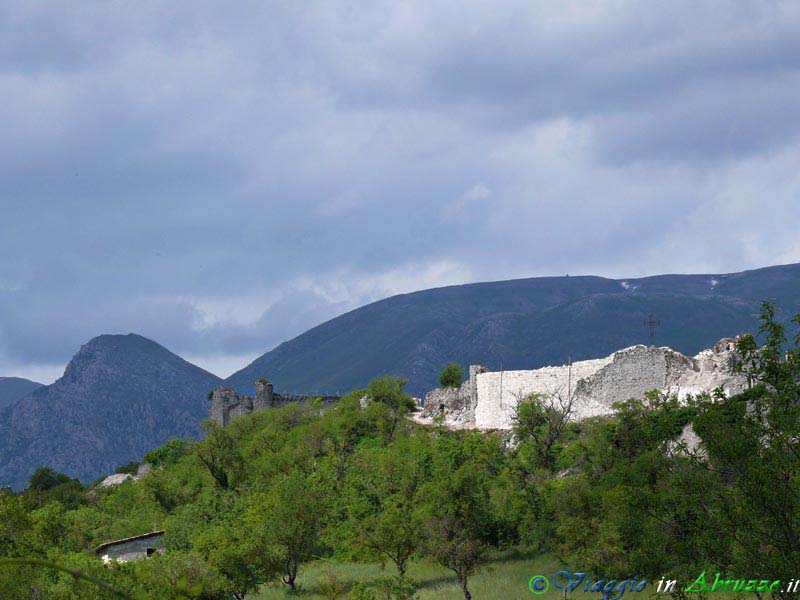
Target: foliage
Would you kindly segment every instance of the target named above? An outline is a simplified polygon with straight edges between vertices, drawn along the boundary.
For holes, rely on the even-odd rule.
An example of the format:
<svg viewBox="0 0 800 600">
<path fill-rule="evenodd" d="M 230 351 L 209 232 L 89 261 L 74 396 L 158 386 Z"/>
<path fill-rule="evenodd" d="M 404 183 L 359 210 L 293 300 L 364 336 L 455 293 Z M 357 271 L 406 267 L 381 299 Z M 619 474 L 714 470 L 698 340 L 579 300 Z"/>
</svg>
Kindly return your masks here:
<svg viewBox="0 0 800 600">
<path fill-rule="evenodd" d="M 47 468 L 37 469 L 24 493 L 0 496 L 0 566 L 5 598 L 99 599 L 122 597 L 150 600 L 248 598 L 276 589 L 360 600 L 430 598 L 430 590 L 416 583 L 419 573 L 441 568 L 429 581 L 451 574 L 452 588 L 468 599 L 474 593 L 492 597 L 500 584 L 482 569 L 498 553 L 553 553 L 559 560 L 607 578 L 633 572 L 651 580 L 663 576 L 677 577 L 718 564 L 721 570 L 762 578 L 792 577 L 800 568 L 800 338 L 790 346 L 771 306 L 763 306 L 762 346 L 750 335 L 738 341 L 742 371 L 753 385 L 743 394 L 728 398 L 719 393 L 682 401 L 656 392 L 616 403 L 614 415 L 575 423 L 568 418 L 571 408 L 555 398 L 529 397 L 520 403 L 513 433 L 450 431 L 442 427 L 419 425 L 406 417 L 412 405 L 401 378 L 383 377 L 347 395 L 334 407 L 291 405 L 240 417 L 223 428 L 206 421 L 202 441 L 171 440 L 143 457 L 155 467 L 138 481 L 107 488 L 84 488 L 79 482 Z M 101 543 L 150 531 L 154 525 L 166 529 L 167 554 L 132 563 L 105 566 L 89 551 Z M 347 560 L 389 567 L 367 579 Z M 678 441 L 689 425 L 703 442 L 695 450 Z"/>
<path fill-rule="evenodd" d="M 344 523 L 351 535 L 351 546 L 356 556 L 392 562 L 401 578 L 405 575 L 408 561 L 420 548 L 423 526 L 414 510 L 414 502 L 425 479 L 424 468 L 420 461 L 430 450 L 430 445 L 425 437 L 417 435 L 406 435 L 394 440 L 385 448 L 367 448 L 362 450 L 357 458 L 358 464 L 357 473 L 349 479 L 345 494 L 348 520 Z"/>
<path fill-rule="evenodd" d="M 195 453 L 201 463 L 205 466 L 216 483 L 223 489 L 235 487 L 243 467 L 242 460 L 234 439 L 231 433 L 210 420 L 205 420 L 201 426 L 206 438 L 195 447 Z"/>
<path fill-rule="evenodd" d="M 40 492 L 49 490 L 59 485 L 72 481 L 72 478 L 65 474 L 57 472 L 49 467 L 41 467 L 36 469 L 29 479 L 29 488 Z"/>
<path fill-rule="evenodd" d="M 442 388 L 456 388 L 461 385 L 463 378 L 463 370 L 461 366 L 453 361 L 446 364 L 439 376 L 439 383 Z"/>
<path fill-rule="evenodd" d="M 516 434 L 533 442 L 533 447 L 536 451 L 539 465 L 551 471 L 555 469 L 556 458 L 555 453 L 556 445 L 560 440 L 572 414 L 572 397 L 559 394 L 553 394 L 547 397 L 541 394 L 532 394 L 520 399 L 516 406 L 514 414 L 515 430 Z"/>
<path fill-rule="evenodd" d="M 289 473 L 276 477 L 268 492 L 254 494 L 250 501 L 245 518 L 245 525 L 259 541 L 258 546 L 267 549 L 277 567 L 283 581 L 292 592 L 296 590 L 296 579 L 300 565 L 318 555 L 320 548 L 319 542 L 325 517 L 326 504 L 324 495 L 319 492 L 323 488 L 312 474 L 305 473 L 300 470 L 294 470 Z"/>
<path fill-rule="evenodd" d="M 384 429 L 389 439 L 393 437 L 400 420 L 415 406 L 412 399 L 404 390 L 406 381 L 400 377 L 383 376 L 370 382 L 366 390 L 366 397 L 371 400 L 379 407 L 384 407 L 389 417 L 383 419 Z"/>
<path fill-rule="evenodd" d="M 179 438 L 173 438 L 161 446 L 145 454 L 144 458 L 144 462 L 149 463 L 156 467 L 162 467 L 176 463 L 180 458 L 184 456 L 189 452 L 191 445 L 189 441 Z"/>
<path fill-rule="evenodd" d="M 758 348 L 750 335 L 745 337 L 737 344 L 742 357 L 740 369 L 746 371 L 754 385 L 741 396 L 704 404 L 696 423 L 697 432 L 702 436 L 708 457 L 703 463 L 713 484 L 708 495 L 700 500 L 703 516 L 709 524 L 719 530 L 722 539 L 717 543 L 703 545 L 703 550 L 716 552 L 731 565 L 759 576 L 788 573 L 800 567 L 800 547 L 796 542 L 800 533 L 800 334 L 793 339 L 794 345 L 787 348 L 784 327 L 775 320 L 775 308 L 766 302 L 762 309 L 760 333 L 765 334 L 765 343 Z M 800 315 L 793 322 L 800 323 Z"/>
<path fill-rule="evenodd" d="M 469 578 L 481 564 L 492 541 L 495 525 L 490 501 L 493 478 L 503 461 L 502 452 L 494 439 L 485 437 L 478 433 L 472 433 L 465 435 L 440 437 L 435 442 L 432 455 L 433 467 L 432 476 L 420 491 L 419 519 L 424 523 L 425 547 L 430 556 L 442 565 L 455 573 L 461 587 L 465 600 L 471 599 L 468 583 Z"/>
<path fill-rule="evenodd" d="M 365 584 L 361 582 L 356 582 L 353 586 L 350 591 L 348 598 L 350 600 L 377 600 L 374 592 Z"/>
<path fill-rule="evenodd" d="M 417 600 L 418 596 L 416 594 L 418 585 L 413 580 L 400 576 L 395 577 L 388 577 L 382 578 L 377 581 L 377 586 L 380 591 L 380 596 L 386 600 Z"/>
</svg>

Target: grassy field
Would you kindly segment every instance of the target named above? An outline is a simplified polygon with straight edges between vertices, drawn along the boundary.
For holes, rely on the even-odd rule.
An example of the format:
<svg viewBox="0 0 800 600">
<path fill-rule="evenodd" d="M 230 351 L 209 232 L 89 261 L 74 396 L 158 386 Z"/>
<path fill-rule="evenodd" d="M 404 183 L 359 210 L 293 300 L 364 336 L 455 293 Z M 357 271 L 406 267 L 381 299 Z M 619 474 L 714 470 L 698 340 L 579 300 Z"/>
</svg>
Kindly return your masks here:
<svg viewBox="0 0 800 600">
<path fill-rule="evenodd" d="M 533 575 L 540 574 L 550 575 L 561 567 L 555 559 L 548 555 L 527 558 L 522 556 L 510 554 L 496 557 L 469 580 L 469 586 L 474 600 L 517 600 L 539 598 L 546 600 L 563 597 L 553 589 L 537 597 L 528 590 L 528 581 Z M 346 600 L 352 584 L 358 582 L 375 585 L 379 579 L 394 575 L 394 570 L 387 565 L 385 570 L 373 564 L 318 561 L 301 567 L 298 581 L 300 589 L 299 597 L 309 600 L 325 600 L 330 597 L 323 594 L 322 588 L 334 578 L 345 588 L 336 598 Z M 453 573 L 429 562 L 415 562 L 408 567 L 407 576 L 412 578 L 420 585 L 417 594 L 419 600 L 460 600 L 463 596 Z M 263 588 L 255 598 L 259 600 L 282 600 L 289 597 L 283 584 L 271 584 Z M 587 598 L 593 598 L 597 595 L 581 594 Z"/>
</svg>

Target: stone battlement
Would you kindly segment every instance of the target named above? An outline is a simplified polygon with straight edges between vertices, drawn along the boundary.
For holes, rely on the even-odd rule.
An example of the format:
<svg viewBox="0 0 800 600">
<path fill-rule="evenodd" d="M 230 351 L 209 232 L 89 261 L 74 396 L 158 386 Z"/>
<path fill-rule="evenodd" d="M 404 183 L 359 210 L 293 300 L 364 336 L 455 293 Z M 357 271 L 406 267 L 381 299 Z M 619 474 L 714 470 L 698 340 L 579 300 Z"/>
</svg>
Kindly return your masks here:
<svg viewBox="0 0 800 600">
<path fill-rule="evenodd" d="M 266 409 L 285 406 L 294 403 L 309 403 L 319 400 L 326 406 L 332 405 L 339 401 L 340 396 L 319 396 L 275 393 L 272 383 L 263 378 L 259 378 L 256 382 L 256 397 L 246 395 L 241 397 L 232 388 L 221 386 L 214 389 L 211 396 L 210 419 L 224 427 L 234 418 Z"/>
<path fill-rule="evenodd" d="M 444 413 L 446 423 L 455 427 L 471 427 L 483 429 L 511 429 L 514 413 L 521 398 L 535 393 L 548 397 L 560 396 L 573 399 L 573 420 L 612 413 L 613 402 L 642 397 L 645 392 L 657 390 L 683 398 L 721 388 L 728 396 L 743 391 L 746 385 L 745 377 L 732 371 L 737 359 L 734 339 L 726 338 L 692 358 L 669 348 L 639 345 L 623 349 L 603 358 L 575 362 L 571 365 L 550 366 L 532 370 L 490 371 L 478 365 L 470 366 L 470 377 L 459 389 L 434 390 L 426 395 L 423 416 L 430 417 Z"/>
</svg>

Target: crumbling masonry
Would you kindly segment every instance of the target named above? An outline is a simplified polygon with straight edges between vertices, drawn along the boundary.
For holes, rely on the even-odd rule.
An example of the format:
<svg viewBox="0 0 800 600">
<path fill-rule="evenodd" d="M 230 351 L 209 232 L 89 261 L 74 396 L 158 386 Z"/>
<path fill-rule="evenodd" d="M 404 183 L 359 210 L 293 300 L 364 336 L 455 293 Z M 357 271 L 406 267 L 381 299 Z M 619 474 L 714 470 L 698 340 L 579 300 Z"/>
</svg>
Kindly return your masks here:
<svg viewBox="0 0 800 600">
<path fill-rule="evenodd" d="M 454 428 L 509 429 L 513 426 L 514 413 L 520 399 L 530 394 L 540 394 L 545 397 L 568 396 L 574 400 L 572 418 L 576 420 L 613 413 L 612 403 L 633 398 L 642 398 L 645 392 L 656 390 L 683 398 L 720 389 L 727 395 L 739 393 L 746 388 L 745 377 L 732 368 L 738 359 L 735 349 L 735 339 L 725 337 L 711 348 L 691 357 L 669 348 L 639 345 L 623 349 L 603 358 L 576 362 L 570 365 L 554 366 L 524 371 L 491 371 L 479 365 L 470 366 L 469 379 L 458 388 L 433 390 L 425 396 L 422 419 L 441 415 L 446 425 Z"/>
<path fill-rule="evenodd" d="M 325 406 L 329 406 L 339 401 L 340 397 L 336 396 L 318 396 L 275 393 L 272 383 L 263 378 L 259 378 L 256 382 L 256 394 L 255 398 L 246 395 L 241 398 L 232 388 L 221 386 L 214 389 L 211 396 L 210 419 L 219 425 L 224 427 L 233 419 L 239 416 L 260 411 L 266 408 L 281 407 L 293 403 L 309 403 L 319 401 Z"/>
</svg>

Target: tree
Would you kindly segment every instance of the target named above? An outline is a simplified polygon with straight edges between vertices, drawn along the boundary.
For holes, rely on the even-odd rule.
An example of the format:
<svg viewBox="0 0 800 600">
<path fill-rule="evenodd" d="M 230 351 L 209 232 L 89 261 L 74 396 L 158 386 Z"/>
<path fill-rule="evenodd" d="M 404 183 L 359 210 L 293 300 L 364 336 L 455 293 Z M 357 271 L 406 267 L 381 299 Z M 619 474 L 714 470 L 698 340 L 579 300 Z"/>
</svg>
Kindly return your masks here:
<svg viewBox="0 0 800 600">
<path fill-rule="evenodd" d="M 259 536 L 261 547 L 266 548 L 274 560 L 280 567 L 281 579 L 292 592 L 296 592 L 296 582 L 299 566 L 314 557 L 318 551 L 327 508 L 326 501 L 320 491 L 325 488 L 310 475 L 294 469 L 290 474 L 276 476 L 268 492 L 254 494 L 246 515 L 247 526 Z"/>
<path fill-rule="evenodd" d="M 235 485 L 237 477 L 242 473 L 242 459 L 234 439 L 230 432 L 210 420 L 205 420 L 201 425 L 201 429 L 206 435 L 205 439 L 194 448 L 197 457 L 207 469 L 217 484 L 223 489 L 228 489 Z"/>
<path fill-rule="evenodd" d="M 312 424 L 307 428 L 298 444 L 308 451 L 308 460 L 306 464 L 337 489 L 344 483 L 346 475 L 352 466 L 354 456 L 358 446 L 364 438 L 375 434 L 376 430 L 385 431 L 388 437 L 390 430 L 396 428 L 394 412 L 386 403 L 373 402 L 363 409 L 361 400 L 368 395 L 364 389 L 346 395 L 336 406 L 326 411 Z"/>
<path fill-rule="evenodd" d="M 63 473 L 58 472 L 49 467 L 38 467 L 29 478 L 28 494 L 33 493 L 38 506 L 42 507 L 45 502 L 51 500 L 61 501 L 66 507 L 75 508 L 83 501 L 83 486 L 78 479 L 74 479 Z"/>
<path fill-rule="evenodd" d="M 385 407 L 388 411 L 387 428 L 387 433 L 389 440 L 393 439 L 401 418 L 414 408 L 413 399 L 403 390 L 407 381 L 399 377 L 385 376 L 372 380 L 368 385 L 366 391 L 366 397 L 376 403 Z"/>
<path fill-rule="evenodd" d="M 229 519 L 229 521 L 200 534 L 196 542 L 196 548 L 212 568 L 226 579 L 228 590 L 236 600 L 243 600 L 250 591 L 257 591 L 258 587 L 277 573 L 277 566 L 270 555 L 260 546 L 254 532 L 243 522 L 237 519 Z"/>
<path fill-rule="evenodd" d="M 436 463 L 429 482 L 421 488 L 418 496 L 419 510 L 418 515 L 425 525 L 424 532 L 424 541 L 426 552 L 441 565 L 455 573 L 465 599 L 472 600 L 468 585 L 469 578 L 483 562 L 494 535 L 496 524 L 491 509 L 491 485 L 502 460 L 502 452 L 493 438 L 484 438 L 479 432 L 462 436 L 447 434 L 438 439 L 434 447 L 433 456 Z"/>
<path fill-rule="evenodd" d="M 61 484 L 66 483 L 72 480 L 69 476 L 63 473 L 57 472 L 50 467 L 38 467 L 29 478 L 29 487 L 34 490 L 42 492 Z"/>
<path fill-rule="evenodd" d="M 32 534 L 32 525 L 30 516 L 25 512 L 16 498 L 0 493 L 0 557 L 11 557 L 20 556 L 23 552 L 25 547 L 30 544 L 29 539 Z"/>
<path fill-rule="evenodd" d="M 718 559 L 727 562 L 735 571 L 752 573 L 753 577 L 768 578 L 780 573 L 792 573 L 800 570 L 800 485 L 800 334 L 794 337 L 794 347 L 785 348 L 786 338 L 784 327 L 775 319 L 775 307 L 765 302 L 762 307 L 760 332 L 765 335 L 765 343 L 759 347 L 751 336 L 746 336 L 737 344 L 743 367 L 754 385 L 742 394 L 729 398 L 719 397 L 702 405 L 700 414 L 695 421 L 695 430 L 700 435 L 707 456 L 698 460 L 698 465 L 720 482 L 701 501 L 710 528 L 721 533 L 729 541 L 723 548 L 731 549 Z M 800 314 L 792 321 L 800 325 Z M 708 544 L 700 536 L 697 544 Z"/>
<path fill-rule="evenodd" d="M 403 436 L 384 448 L 377 449 L 369 448 L 359 455 L 358 468 L 350 479 L 345 499 L 348 519 L 347 525 L 352 535 L 348 540 L 367 557 L 375 557 L 384 562 L 388 560 L 395 565 L 399 579 L 405 576 L 408 559 L 420 549 L 422 524 L 414 510 L 416 493 L 423 482 L 423 475 L 419 462 L 426 451 L 423 436 Z"/>
<path fill-rule="evenodd" d="M 384 404 L 393 409 L 401 410 L 413 408 L 413 402 L 410 397 L 404 390 L 406 380 L 398 377 L 388 376 L 384 376 L 372 380 L 368 385 L 366 391 L 367 397 L 373 401 Z"/>
<path fill-rule="evenodd" d="M 463 378 L 463 370 L 461 366 L 453 361 L 446 364 L 439 377 L 439 383 L 442 388 L 456 388 L 461 385 Z"/>
<path fill-rule="evenodd" d="M 162 445 L 148 452 L 144 456 L 144 462 L 149 463 L 156 467 L 161 467 L 175 463 L 181 458 L 187 454 L 190 448 L 190 442 L 181 438 L 174 438 L 169 440 Z"/>
<path fill-rule="evenodd" d="M 136 561 L 131 568 L 136 579 L 140 581 L 146 592 L 140 596 L 144 598 L 172 598 L 183 600 L 203 600 L 215 598 L 228 598 L 230 593 L 236 600 L 241 600 L 245 596 L 237 594 L 236 587 L 211 564 L 199 556 L 176 551 L 171 551 L 163 555 L 157 554 L 146 561 Z"/>
<path fill-rule="evenodd" d="M 569 444 L 559 459 L 572 467 L 565 476 L 550 479 L 546 485 L 548 515 L 543 520 L 553 525 L 554 551 L 560 558 L 581 563 L 599 576 L 612 576 L 623 571 L 642 573 L 649 576 L 695 568 L 692 560 L 698 557 L 692 538 L 700 521 L 697 498 L 708 489 L 693 473 L 689 457 L 684 453 L 674 451 L 675 441 L 696 413 L 693 403 L 682 404 L 677 397 L 649 391 L 643 398 L 614 403 L 614 418 L 598 418 L 577 424 L 575 435 L 565 436 Z"/>
<path fill-rule="evenodd" d="M 554 446 L 559 441 L 566 426 L 573 412 L 573 399 L 571 394 L 564 395 L 560 390 L 546 395 L 535 393 L 519 399 L 512 418 L 515 424 L 515 432 L 521 437 L 532 441 L 542 466 L 552 472 L 555 468 Z"/>
</svg>

